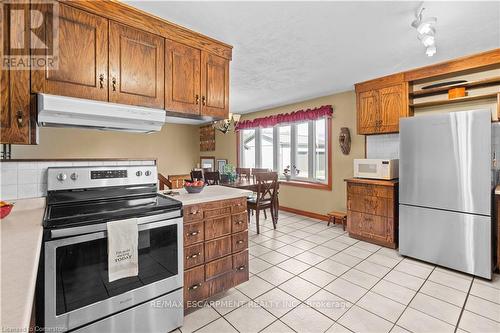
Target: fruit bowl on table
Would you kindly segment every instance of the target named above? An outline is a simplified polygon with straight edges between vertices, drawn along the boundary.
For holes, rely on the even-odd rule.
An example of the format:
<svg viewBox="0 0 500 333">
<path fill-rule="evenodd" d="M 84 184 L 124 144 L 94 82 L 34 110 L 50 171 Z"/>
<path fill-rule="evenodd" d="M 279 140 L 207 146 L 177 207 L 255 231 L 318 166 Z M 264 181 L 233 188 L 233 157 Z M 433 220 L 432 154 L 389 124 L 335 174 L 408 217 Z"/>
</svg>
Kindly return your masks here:
<svg viewBox="0 0 500 333">
<path fill-rule="evenodd" d="M 0 219 L 2 219 L 8 216 L 10 213 L 13 207 L 13 204 L 7 203 L 3 201 L 0 204 Z"/>
<path fill-rule="evenodd" d="M 198 181 L 194 182 L 187 182 L 184 184 L 184 188 L 185 188 L 187 192 L 191 194 L 198 193 L 202 192 L 204 188 L 207 185 L 202 181 Z"/>
</svg>

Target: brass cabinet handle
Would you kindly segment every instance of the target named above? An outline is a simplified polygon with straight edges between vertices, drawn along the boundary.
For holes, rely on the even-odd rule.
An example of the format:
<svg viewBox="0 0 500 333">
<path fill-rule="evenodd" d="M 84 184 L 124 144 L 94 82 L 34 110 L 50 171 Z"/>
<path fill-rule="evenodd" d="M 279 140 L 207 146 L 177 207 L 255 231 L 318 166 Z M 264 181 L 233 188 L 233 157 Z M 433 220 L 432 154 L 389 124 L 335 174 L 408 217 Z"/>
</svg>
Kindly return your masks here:
<svg viewBox="0 0 500 333">
<path fill-rule="evenodd" d="M 193 215 L 195 215 L 199 213 L 199 211 L 192 211 L 188 214 Z"/>
<path fill-rule="evenodd" d="M 187 289 L 192 290 L 193 290 L 193 291 L 199 288 L 199 286 L 200 288 L 202 284 L 200 283 L 193 285 Z"/>
<path fill-rule="evenodd" d="M 240 225 L 244 222 L 240 220 L 240 221 L 235 222 L 237 223 L 235 224 Z"/>
<path fill-rule="evenodd" d="M 103 89 L 104 87 L 104 74 L 100 74 L 99 79 L 100 89 Z"/>
<path fill-rule="evenodd" d="M 197 106 L 199 103 L 199 95 L 197 94 L 195 96 L 195 100 Z"/>
<path fill-rule="evenodd" d="M 206 105 L 206 97 L 204 96 L 202 96 L 202 105 Z"/>
<path fill-rule="evenodd" d="M 195 236 L 199 234 L 199 231 L 196 231 L 189 233 L 188 236 Z"/>
<path fill-rule="evenodd" d="M 237 270 L 240 271 L 244 270 L 246 267 L 245 265 L 238 267 Z"/>
<path fill-rule="evenodd" d="M 16 116 L 18 124 L 19 127 L 23 127 L 24 125 L 23 113 L 20 109 L 18 112 L 17 110 Z"/>
<path fill-rule="evenodd" d="M 238 244 L 242 244 L 245 242 L 243 240 L 239 240 L 235 243 Z"/>
<path fill-rule="evenodd" d="M 186 257 L 186 259 L 192 259 L 196 258 L 201 255 L 201 252 L 197 253 L 196 253 Z"/>
<path fill-rule="evenodd" d="M 112 90 L 115 91 L 116 91 L 116 87 L 117 81 L 115 77 L 113 77 L 112 80 Z"/>
</svg>

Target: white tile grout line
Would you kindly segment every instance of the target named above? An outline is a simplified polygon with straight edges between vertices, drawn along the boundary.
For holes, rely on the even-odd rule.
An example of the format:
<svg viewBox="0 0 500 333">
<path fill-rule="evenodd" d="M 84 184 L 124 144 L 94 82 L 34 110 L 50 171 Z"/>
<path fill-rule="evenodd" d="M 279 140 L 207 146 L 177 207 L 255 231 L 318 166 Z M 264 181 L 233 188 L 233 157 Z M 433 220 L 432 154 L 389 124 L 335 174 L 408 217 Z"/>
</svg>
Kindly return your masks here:
<svg viewBox="0 0 500 333">
<path fill-rule="evenodd" d="M 298 275 L 302 274 L 305 271 L 313 267 L 317 268 L 330 274 L 332 273 L 323 270 L 316 266 L 335 255 L 342 252 L 360 242 L 357 239 L 354 243 L 350 244 L 345 244 L 349 246 L 341 250 L 331 249 L 337 251 L 336 253 L 326 258 L 320 262 L 314 265 L 310 265 L 306 263 L 309 267 L 303 271 L 302 271 L 297 274 L 290 272 L 285 269 L 278 266 L 282 261 L 276 264 L 272 264 L 264 259 L 261 259 L 265 261 L 271 265 L 271 266 L 253 275 L 260 279 L 264 280 L 265 282 L 269 283 L 273 286 L 271 289 L 267 290 L 261 294 L 258 295 L 253 298 L 250 297 L 241 291 L 236 286 L 236 289 L 247 297 L 252 301 L 259 304 L 258 302 L 255 302 L 255 299 L 273 290 L 274 289 L 278 289 L 283 292 L 291 296 L 296 299 L 296 297 L 278 287 L 295 277 L 303 278 Z M 273 283 L 259 276 L 260 273 L 275 266 L 286 271 L 293 276 L 276 286 Z M 311 308 L 323 316 L 329 319 L 335 321 L 327 330 L 336 323 L 342 326 L 344 326 L 337 322 L 355 305 L 370 291 L 377 293 L 371 290 L 376 285 L 382 280 L 400 264 L 406 257 L 401 257 L 396 265 L 389 269 L 389 270 L 384 276 L 380 277 L 367 273 L 379 279 L 376 284 L 375 284 L 364 293 L 357 301 L 353 303 L 350 309 L 349 309 L 336 320 L 334 320 L 320 312 L 312 307 Z M 406 288 L 415 292 L 411 300 L 406 305 L 395 301 L 400 304 L 405 305 L 405 309 L 394 323 L 362 307 L 366 311 L 371 313 L 378 317 L 390 322 L 393 324 L 391 330 L 397 325 L 397 322 L 404 313 L 408 309 L 409 305 L 414 298 L 420 291 L 423 286 L 427 281 L 430 276 L 434 271 L 438 267 L 432 264 L 432 269 L 431 271 L 424 280 L 424 281 L 421 285 L 417 291 L 408 288 L 397 283 L 394 283 L 402 287 Z M 306 301 L 319 292 L 323 290 L 331 293 L 323 287 L 317 285 L 313 282 L 303 279 L 308 282 L 320 288 L 317 292 L 314 293 L 310 296 L 304 301 L 297 299 L 299 301 L 298 305 L 292 308 L 282 315 L 278 317 L 271 313 L 265 308 L 259 305 L 260 307 L 261 307 L 270 314 L 277 319 L 263 329 L 263 330 L 277 321 L 280 321 L 287 326 L 286 324 L 279 319 L 282 318 L 291 311 L 302 304 L 310 307 L 306 302 Z M 354 269 L 360 264 L 365 261 L 370 257 L 375 254 L 382 255 L 389 258 L 396 259 L 386 255 L 382 253 L 377 253 L 385 248 L 381 247 L 373 252 L 366 250 L 365 251 L 372 253 L 364 259 L 355 257 L 362 260 L 353 266 L 350 266 L 350 268 L 339 276 L 331 274 L 336 277 L 332 281 L 328 283 L 325 287 L 332 283 L 334 281 L 340 278 L 345 280 L 342 276 L 353 269 Z M 327 242 L 346 235 L 348 233 L 343 231 L 336 236 L 325 241 L 321 243 L 314 243 L 317 245 L 312 248 L 308 250 L 302 250 L 302 252 L 294 256 L 288 258 L 290 259 L 295 257 L 314 248 L 318 247 Z M 315 221 L 310 219 L 304 218 L 294 222 L 301 222 L 306 220 L 311 222 L 312 225 L 320 223 L 325 223 L 321 221 Z M 222 315 L 214 309 L 220 316 L 224 317 L 242 306 L 248 303 L 247 301 L 241 305 L 235 308 L 223 315 Z M 255 243 L 255 245 L 259 245 L 271 250 L 263 254 L 266 254 L 270 252 L 278 252 L 274 249 L 271 249 L 259 243 Z M 301 226 L 293 231 L 300 230 L 311 226 Z M 449 323 L 442 320 L 431 315 L 428 315 L 442 322 L 449 324 Z M 312 235 L 319 234 L 325 231 L 321 230 L 314 233 L 309 233 Z M 278 237 L 271 237 L 263 236 L 270 239 L 269 240 L 275 239 Z M 211 322 L 197 329 L 198 330 L 208 325 L 214 321 L 211 321 Z M 287 232 L 281 232 L 287 235 L 294 231 Z M 332 227 L 326 227 L 325 230 L 328 228 L 337 228 L 337 225 Z M 457 328 L 460 321 L 460 317 L 457 322 L 456 327 Z M 273 230 L 270 227 L 264 226 L 266 229 Z M 462 307 L 463 312 L 466 302 L 465 301 Z M 426 295 L 442 301 L 442 300 L 426 294 Z M 472 280 L 469 289 L 469 293 L 473 282 Z M 383 297 L 388 298 L 385 296 L 378 293 L 377 294 Z M 292 216 L 294 215 L 283 218 L 284 219 L 296 216 Z M 358 286 L 355 282 L 347 281 L 354 284 Z M 301 240 L 306 240 L 305 237 L 302 237 Z M 418 277 L 409 273 L 405 273 L 413 276 Z M 343 300 L 343 298 L 337 295 L 336 296 Z M 442 285 L 442 284 L 432 281 L 437 284 Z M 447 302 L 448 303 L 456 306 L 457 305 Z M 292 244 L 287 244 L 283 246 L 291 245 Z M 443 273 L 448 274 L 445 270 Z M 258 254 L 258 256 L 254 256 L 260 259 Z M 367 288 L 360 286 L 366 290 Z M 257 235 L 256 233 L 251 236 Z M 264 224 L 266 220 L 263 220 Z M 415 265 L 419 265 L 416 262 Z M 214 320 L 215 321 L 220 318 L 218 318 Z M 484 316 L 479 315 L 483 318 Z M 227 319 L 225 320 L 230 322 Z M 287 259 L 283 261 L 289 260 Z M 390 267 L 384 266 L 388 268 Z M 456 288 L 451 287 L 454 289 Z M 295 259 L 300 260 L 301 259 Z M 280 237 L 282 236 L 277 236 Z M 381 264 L 376 264 L 379 265 Z M 468 293 L 467 296 L 468 298 Z M 420 310 L 415 310 L 418 311 Z"/>
</svg>

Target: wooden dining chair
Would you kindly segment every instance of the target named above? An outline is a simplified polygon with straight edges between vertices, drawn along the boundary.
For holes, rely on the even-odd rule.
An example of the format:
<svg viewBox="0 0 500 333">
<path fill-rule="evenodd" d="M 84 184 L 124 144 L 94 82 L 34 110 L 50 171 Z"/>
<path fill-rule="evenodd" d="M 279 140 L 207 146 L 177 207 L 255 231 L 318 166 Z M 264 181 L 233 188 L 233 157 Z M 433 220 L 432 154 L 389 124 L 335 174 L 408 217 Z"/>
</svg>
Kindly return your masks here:
<svg viewBox="0 0 500 333">
<path fill-rule="evenodd" d="M 192 170 L 190 174 L 192 182 L 193 181 L 198 180 L 202 180 L 203 178 L 203 172 L 200 170 Z"/>
<path fill-rule="evenodd" d="M 267 172 L 269 172 L 273 171 L 267 168 L 252 168 L 251 170 L 251 174 L 253 178 L 254 182 L 255 180 L 255 174 L 260 173 Z"/>
<path fill-rule="evenodd" d="M 168 176 L 168 180 L 171 184 L 170 190 L 171 189 L 178 189 L 183 187 L 186 180 L 187 179 L 189 179 L 190 175 L 170 175 Z"/>
<path fill-rule="evenodd" d="M 216 172 L 209 171 L 211 172 L 204 172 L 204 179 L 206 184 L 209 185 L 219 185 L 220 181 L 220 175 L 219 171 L 214 171 Z"/>
<path fill-rule="evenodd" d="M 247 201 L 247 210 L 249 221 L 251 211 L 255 211 L 256 224 L 257 228 L 257 234 L 261 233 L 260 232 L 259 222 L 260 210 L 263 210 L 265 215 L 266 209 L 270 209 L 274 229 L 276 229 L 276 217 L 277 215 L 275 210 L 276 206 L 277 193 L 278 177 L 277 172 L 266 172 L 264 173 L 259 173 L 255 174 L 257 192 L 255 197 L 249 198 Z"/>
<path fill-rule="evenodd" d="M 242 178 L 247 178 L 245 179 L 250 180 L 251 174 L 251 169 L 249 168 L 236 168 L 236 172 L 239 177 Z"/>
</svg>

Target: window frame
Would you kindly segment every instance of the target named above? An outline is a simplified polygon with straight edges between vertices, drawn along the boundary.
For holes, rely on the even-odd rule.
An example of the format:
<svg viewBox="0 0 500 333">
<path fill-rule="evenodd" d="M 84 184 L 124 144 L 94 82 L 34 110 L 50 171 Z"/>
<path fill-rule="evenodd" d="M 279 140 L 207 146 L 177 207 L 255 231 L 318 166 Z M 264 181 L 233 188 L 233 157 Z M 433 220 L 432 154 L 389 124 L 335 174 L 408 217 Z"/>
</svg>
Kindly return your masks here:
<svg viewBox="0 0 500 333">
<path fill-rule="evenodd" d="M 325 165 L 326 169 L 325 180 L 318 180 L 316 174 L 316 148 L 315 150 L 316 131 L 315 120 L 306 121 L 308 124 L 308 178 L 300 177 L 293 174 L 290 181 L 286 181 L 281 170 L 278 170 L 280 184 L 301 187 L 328 190 L 332 190 L 332 119 L 325 117 L 316 120 L 325 119 Z M 279 140 L 280 136 L 279 131 L 279 127 L 290 126 L 290 133 L 291 137 L 290 144 L 290 163 L 295 165 L 297 148 L 296 131 L 296 126 L 305 122 L 295 122 L 293 123 L 286 123 L 277 125 L 273 127 L 273 170 L 277 170 L 279 166 Z M 260 169 L 262 156 L 261 137 L 261 128 L 252 128 L 255 132 L 255 140 L 256 144 L 255 155 L 255 167 Z M 239 168 L 243 162 L 243 148 L 240 144 L 243 129 L 237 133 L 236 147 L 237 149 L 237 164 Z"/>
</svg>

